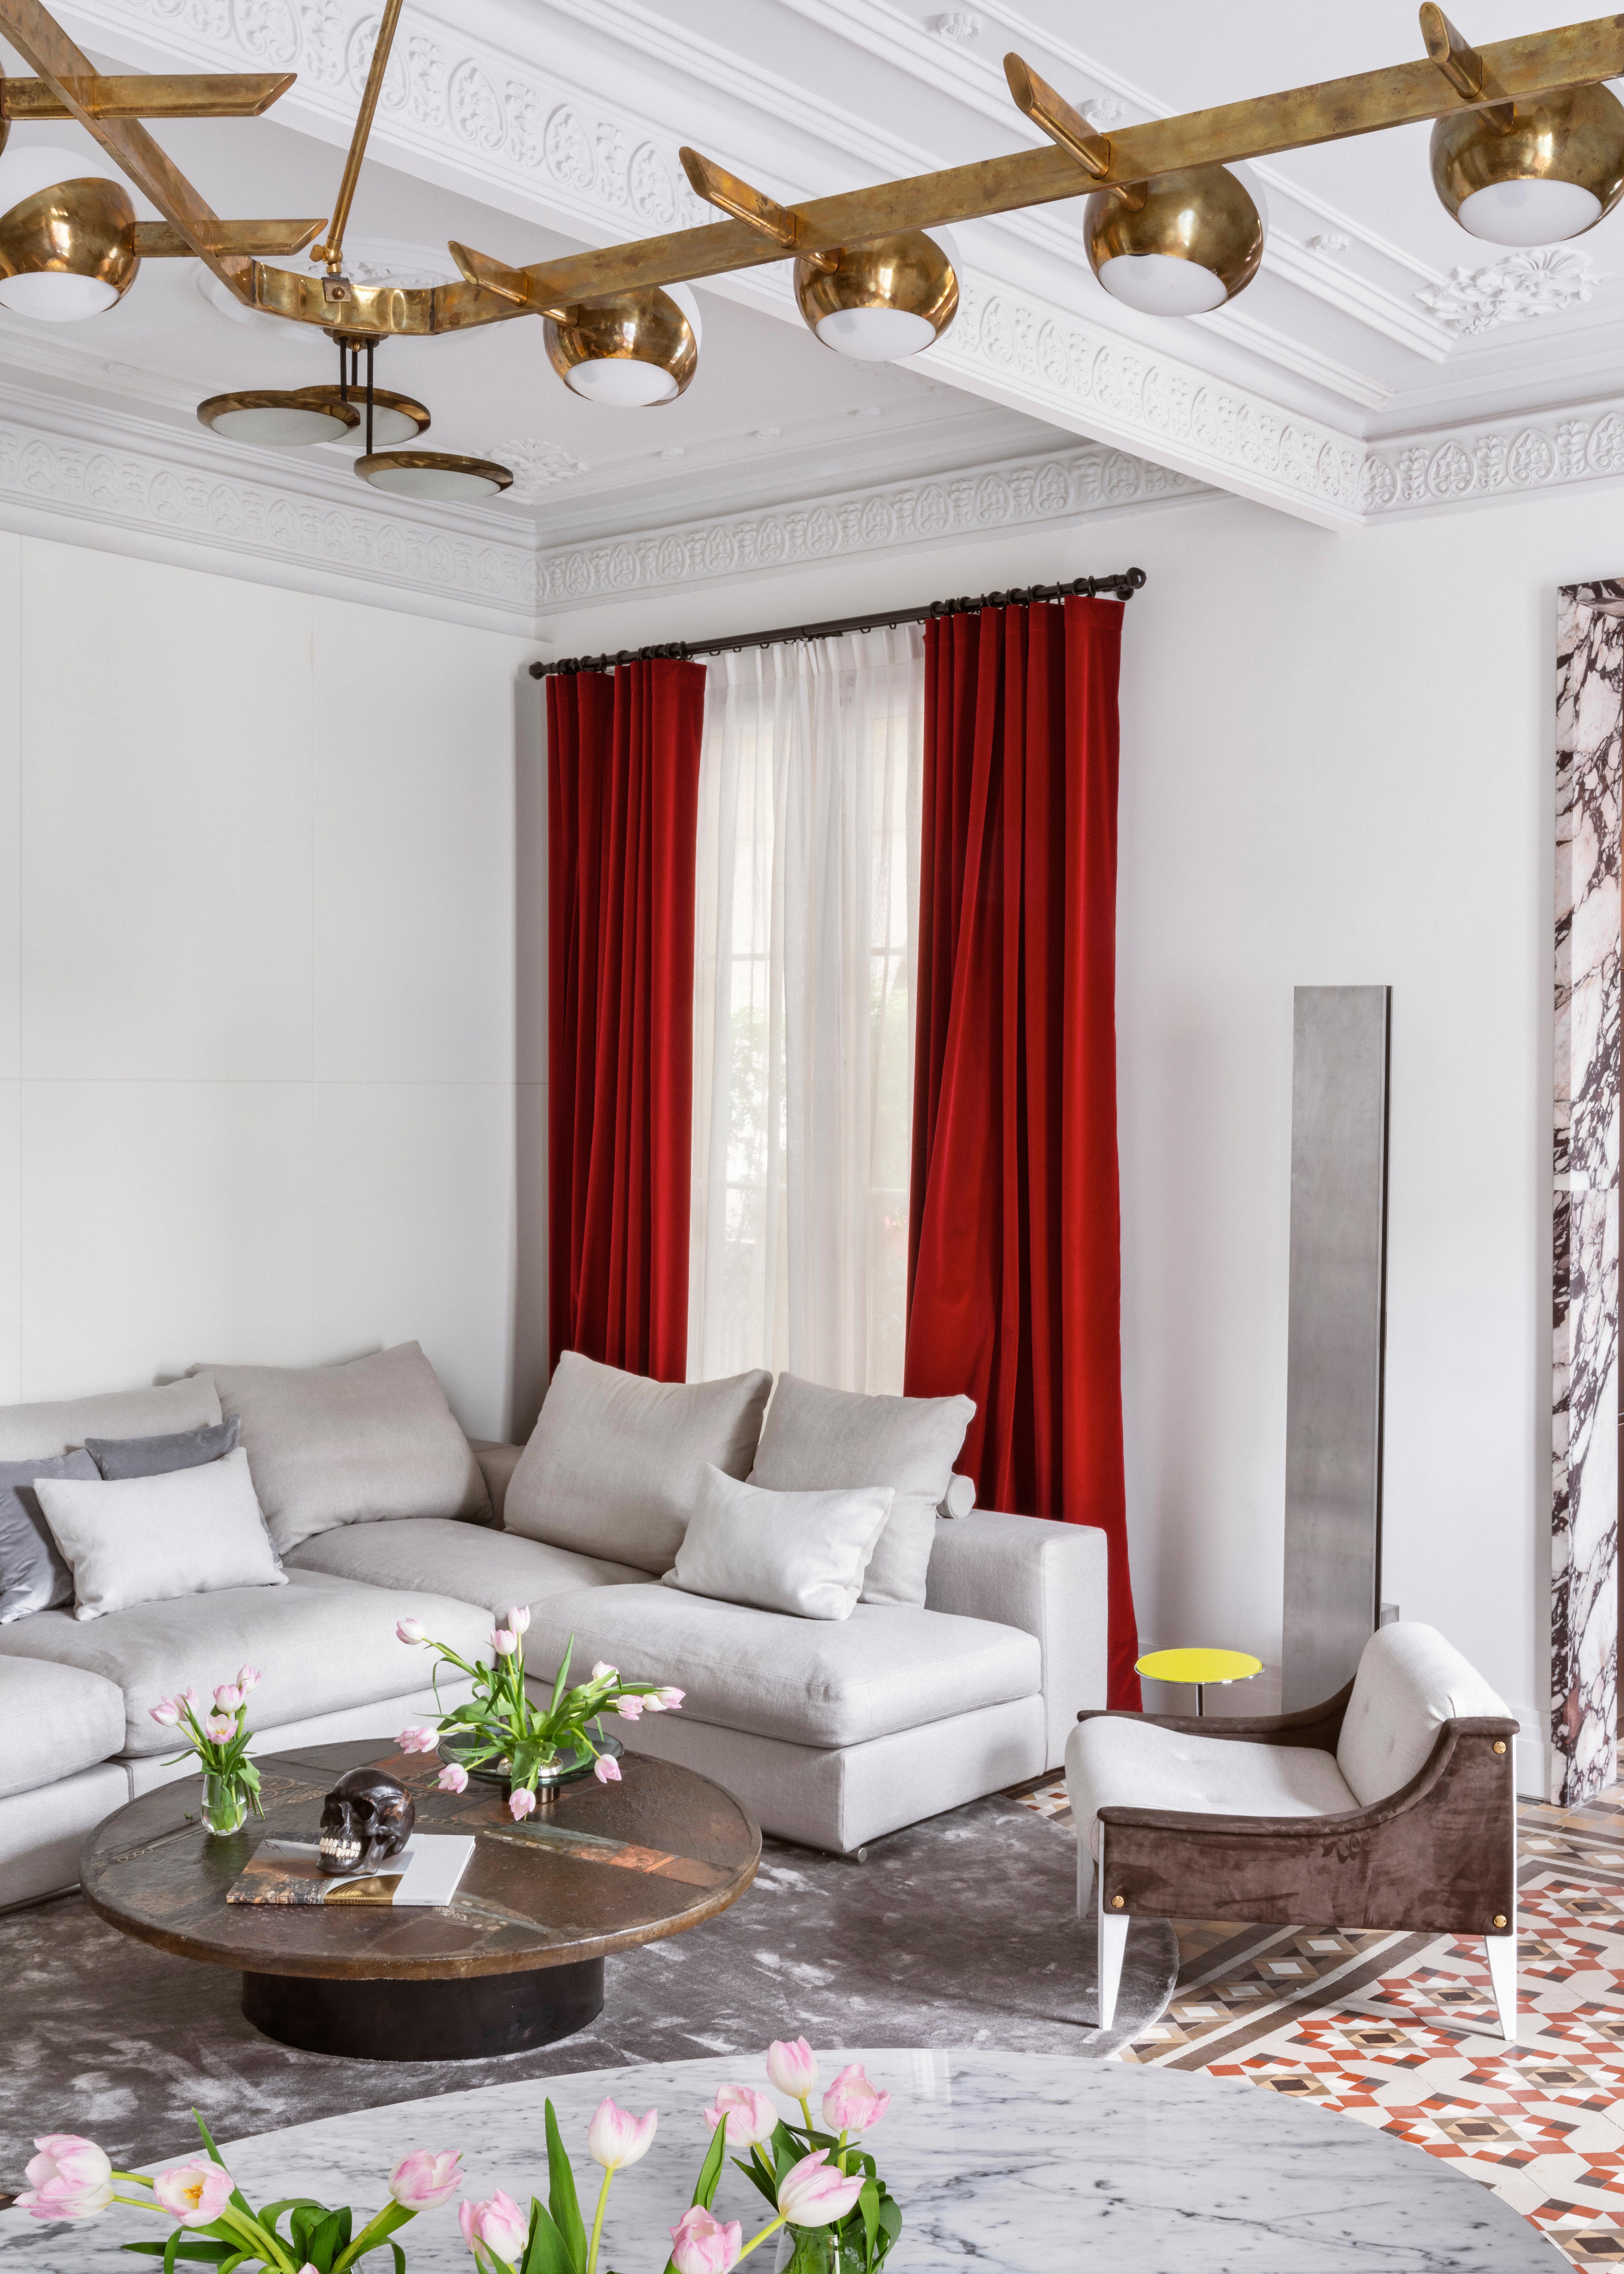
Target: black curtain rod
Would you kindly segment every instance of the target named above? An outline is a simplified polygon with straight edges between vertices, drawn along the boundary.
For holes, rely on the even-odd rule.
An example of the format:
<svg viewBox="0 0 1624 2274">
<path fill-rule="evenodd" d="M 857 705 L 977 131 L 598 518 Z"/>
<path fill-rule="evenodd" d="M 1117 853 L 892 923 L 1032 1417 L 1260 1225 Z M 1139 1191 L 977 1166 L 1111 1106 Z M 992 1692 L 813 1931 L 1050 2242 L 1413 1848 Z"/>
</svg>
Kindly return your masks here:
<svg viewBox="0 0 1624 2274">
<path fill-rule="evenodd" d="M 710 640 L 671 643 L 592 657 L 577 657 L 530 666 L 530 675 L 537 679 L 609 669 L 635 662 L 667 659 L 688 659 L 695 657 L 934 620 L 988 608 L 1108 594 L 1124 601 L 1147 584 L 1147 573 L 1138 567 L 1102 576 L 1082 576 L 1065 584 L 1036 586 L 937 602 L 922 608 L 888 611 Z"/>
</svg>

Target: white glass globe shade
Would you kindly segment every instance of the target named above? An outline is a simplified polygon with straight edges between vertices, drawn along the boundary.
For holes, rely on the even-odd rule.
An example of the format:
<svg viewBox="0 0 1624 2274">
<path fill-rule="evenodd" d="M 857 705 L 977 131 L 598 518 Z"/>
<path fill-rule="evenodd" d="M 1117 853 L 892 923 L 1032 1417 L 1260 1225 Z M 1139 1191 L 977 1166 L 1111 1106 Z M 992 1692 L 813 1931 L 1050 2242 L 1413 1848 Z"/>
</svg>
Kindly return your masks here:
<svg viewBox="0 0 1624 2274">
<path fill-rule="evenodd" d="M 661 366 L 625 356 L 592 359 L 572 366 L 566 375 L 568 387 L 583 398 L 603 406 L 617 408 L 647 407 L 670 401 L 680 392 L 675 378 Z"/>
<path fill-rule="evenodd" d="M 103 312 L 116 304 L 120 296 L 116 287 L 105 279 L 43 270 L 0 278 L 0 305 L 29 319 L 56 321 L 75 321 Z"/>
<path fill-rule="evenodd" d="M 415 441 L 422 430 L 417 421 L 402 410 L 375 401 L 372 423 L 372 449 L 380 451 Z M 350 431 L 350 437 L 365 447 L 366 416 L 364 393 L 352 390 L 352 401 L 361 418 L 358 425 Z"/>
<path fill-rule="evenodd" d="M 364 476 L 372 486 L 393 494 L 421 501 L 471 502 L 482 501 L 499 493 L 501 485 L 473 471 L 445 467 L 393 466 L 378 468 Z"/>
<path fill-rule="evenodd" d="M 210 421 L 213 433 L 242 443 L 264 447 L 301 447 L 338 440 L 353 431 L 342 419 L 318 409 L 292 403 L 248 405 L 221 412 Z"/>
<path fill-rule="evenodd" d="M 1492 243 L 1520 247 L 1543 246 L 1566 241 L 1590 228 L 1602 214 L 1601 201 L 1592 192 L 1576 184 L 1545 177 L 1488 184 L 1468 196 L 1460 203 L 1455 218 L 1473 236 Z"/>
<path fill-rule="evenodd" d="M 815 329 L 821 343 L 853 359 L 878 362 L 898 361 L 920 353 L 935 343 L 936 329 L 926 317 L 904 310 L 876 306 L 837 310 L 821 318 Z"/>
<path fill-rule="evenodd" d="M 1184 317 L 1211 312 L 1224 304 L 1228 293 L 1224 282 L 1216 273 L 1187 258 L 1162 253 L 1118 256 L 1104 261 L 1097 272 L 1100 283 L 1116 298 L 1143 312 L 1160 317 Z"/>
</svg>

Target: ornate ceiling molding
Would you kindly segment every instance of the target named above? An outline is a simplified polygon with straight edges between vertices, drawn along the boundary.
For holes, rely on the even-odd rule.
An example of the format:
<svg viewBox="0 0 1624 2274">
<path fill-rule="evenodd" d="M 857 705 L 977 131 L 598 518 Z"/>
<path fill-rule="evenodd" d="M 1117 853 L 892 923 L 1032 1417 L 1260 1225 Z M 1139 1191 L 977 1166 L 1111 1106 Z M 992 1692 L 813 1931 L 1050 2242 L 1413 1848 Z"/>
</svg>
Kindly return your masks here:
<svg viewBox="0 0 1624 2274">
<path fill-rule="evenodd" d="M 1418 290 L 1415 297 L 1457 335 L 1478 335 L 1500 325 L 1558 313 L 1576 304 L 1588 303 L 1597 284 L 1607 280 L 1595 268 L 1588 250 L 1565 246 L 1515 252 L 1475 270 L 1464 266 L 1456 267 L 1443 284 Z"/>
<path fill-rule="evenodd" d="M 1358 499 L 1366 523 L 1392 513 L 1442 508 L 1484 501 L 1497 501 L 1624 476 L 1624 396 L 1594 404 L 1524 417 L 1465 424 L 1440 432 L 1393 438 L 1364 450 Z"/>
<path fill-rule="evenodd" d="M 680 585 L 926 543 L 941 545 L 956 538 L 1202 493 L 1201 486 L 1174 471 L 1109 449 L 1086 444 L 1078 449 L 905 483 L 881 486 L 628 536 L 596 546 L 555 548 L 538 556 L 538 599 L 544 614 Z"/>
<path fill-rule="evenodd" d="M 531 528 L 483 530 L 475 514 L 431 519 L 350 499 L 354 478 L 312 471 L 267 478 L 264 458 L 227 449 L 202 458 L 194 443 L 152 423 L 75 408 L 66 414 L 8 388 L 7 417 L 0 420 L 0 526 L 76 543 L 91 542 L 184 565 L 383 603 L 530 636 L 537 619 L 537 564 Z"/>
</svg>

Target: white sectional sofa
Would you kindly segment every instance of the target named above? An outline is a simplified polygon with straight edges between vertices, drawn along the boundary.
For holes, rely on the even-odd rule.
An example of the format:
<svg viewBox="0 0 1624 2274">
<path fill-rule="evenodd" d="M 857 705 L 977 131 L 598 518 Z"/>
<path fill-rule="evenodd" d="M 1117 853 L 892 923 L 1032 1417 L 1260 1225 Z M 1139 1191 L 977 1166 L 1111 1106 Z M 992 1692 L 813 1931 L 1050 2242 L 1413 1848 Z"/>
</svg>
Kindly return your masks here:
<svg viewBox="0 0 1624 2274">
<path fill-rule="evenodd" d="M 622 1480 L 637 1428 L 618 1428 L 573 1454 L 573 1501 L 550 1491 L 569 1461 L 554 1456 L 548 1406 L 528 1449 L 463 1439 L 415 1344 L 343 1368 L 200 1368 L 188 1381 L 205 1421 L 237 1409 L 258 1496 L 284 1565 L 285 1584 L 180 1594 L 80 1620 L 64 1605 L 0 1623 L 0 1906 L 72 1885 L 82 1837 L 114 1808 L 172 1774 L 173 1733 L 150 1720 L 151 1705 L 190 1683 L 205 1693 L 249 1662 L 261 1671 L 251 1716 L 259 1753 L 353 1737 L 387 1737 L 436 1712 L 424 1656 L 395 1638 L 402 1615 L 471 1658 L 486 1646 L 493 1615 L 527 1604 L 529 1671 L 549 1683 L 570 1636 L 581 1666 L 602 1658 L 688 1693 L 682 1712 L 615 1726 L 626 1744 L 699 1769 L 734 1792 L 771 1834 L 846 1856 L 900 1826 L 1059 1766 L 1078 1709 L 1105 1704 L 1106 1580 L 1102 1532 L 990 1511 L 933 1517 L 924 1605 L 859 1601 L 847 1619 L 804 1618 L 707 1599 L 659 1584 L 669 1534 L 630 1520 L 635 1491 Z M 57 1455 L 108 1427 L 103 1400 L 0 1411 L 0 1460 Z M 133 1439 L 173 1429 L 175 1386 L 119 1399 L 117 1427 Z M 726 1456 L 736 1475 L 753 1459 L 763 1391 Z M 523 1501 L 523 1532 L 503 1522 L 515 1471 Z M 564 1545 L 531 1535 L 556 1502 Z M 662 1488 L 678 1507 L 687 1488 L 676 1457 Z M 588 1553 L 600 1517 L 609 1555 Z M 467 1693 L 442 1681 L 442 1709 Z M 604 1484 L 595 1499 L 590 1471 L 601 1458 Z"/>
</svg>

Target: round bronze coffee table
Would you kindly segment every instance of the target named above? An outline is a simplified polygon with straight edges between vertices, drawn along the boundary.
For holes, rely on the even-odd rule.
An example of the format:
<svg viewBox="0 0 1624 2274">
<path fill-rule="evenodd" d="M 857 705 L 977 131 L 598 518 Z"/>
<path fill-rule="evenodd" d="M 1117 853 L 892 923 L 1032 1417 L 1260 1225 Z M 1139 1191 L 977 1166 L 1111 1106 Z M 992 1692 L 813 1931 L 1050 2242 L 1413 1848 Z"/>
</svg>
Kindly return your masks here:
<svg viewBox="0 0 1624 2274">
<path fill-rule="evenodd" d="M 169 1953 L 242 1971 L 244 2014 L 266 2034 L 302 2049 L 359 2058 L 405 2060 L 472 2059 L 543 2045 L 583 2029 L 602 2008 L 605 1956 L 694 1927 L 729 1907 L 751 1884 L 760 1858 L 760 1832 L 748 1812 L 715 1782 L 676 1766 L 627 1753 L 619 1785 L 586 1781 L 566 1788 L 553 1809 L 516 1827 L 497 1788 L 471 1783 L 462 1796 L 437 1791 L 438 1763 L 374 1741 L 309 1748 L 259 1759 L 264 1813 L 229 1840 L 207 1837 L 199 1823 L 200 1782 L 195 1778 L 165 1785 L 120 1809 L 87 1837 L 80 1861 L 83 1892 L 95 1912 L 121 1931 Z M 228 1904 L 225 1897 L 262 1837 L 315 1841 L 323 1796 L 346 1769 L 380 1766 L 412 1790 L 419 1830 L 473 1834 L 477 1847 L 452 1902 L 442 1909 Z"/>
</svg>

